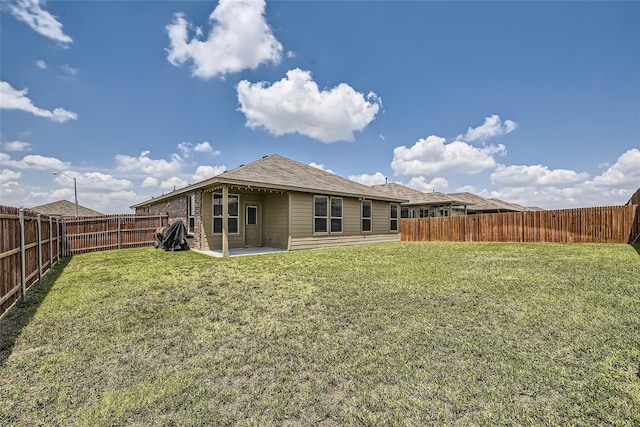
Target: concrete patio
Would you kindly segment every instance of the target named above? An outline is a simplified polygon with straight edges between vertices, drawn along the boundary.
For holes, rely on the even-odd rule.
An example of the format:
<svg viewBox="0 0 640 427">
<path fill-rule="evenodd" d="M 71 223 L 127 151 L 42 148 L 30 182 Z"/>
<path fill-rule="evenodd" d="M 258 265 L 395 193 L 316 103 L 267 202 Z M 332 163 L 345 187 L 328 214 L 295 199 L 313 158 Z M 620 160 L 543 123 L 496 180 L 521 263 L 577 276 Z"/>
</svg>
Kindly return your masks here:
<svg viewBox="0 0 640 427">
<path fill-rule="evenodd" d="M 266 247 L 248 247 L 244 248 L 237 248 L 229 249 L 229 257 L 239 256 L 260 255 L 265 254 L 283 252 L 287 252 L 287 250 L 285 249 Z M 201 250 L 191 249 L 197 252 L 210 256 L 222 258 L 223 256 L 221 250 Z"/>
</svg>

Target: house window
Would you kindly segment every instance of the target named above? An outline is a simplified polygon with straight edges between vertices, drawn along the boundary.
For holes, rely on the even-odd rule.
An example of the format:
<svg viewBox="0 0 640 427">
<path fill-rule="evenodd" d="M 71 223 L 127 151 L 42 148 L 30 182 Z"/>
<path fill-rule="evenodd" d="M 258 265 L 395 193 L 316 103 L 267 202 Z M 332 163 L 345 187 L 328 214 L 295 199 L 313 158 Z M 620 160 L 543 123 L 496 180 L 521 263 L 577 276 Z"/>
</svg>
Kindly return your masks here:
<svg viewBox="0 0 640 427">
<path fill-rule="evenodd" d="M 314 196 L 314 233 L 342 233 L 343 227 L 343 202 L 342 198 L 336 198 L 325 196 Z"/>
<path fill-rule="evenodd" d="M 398 226 L 398 204 L 396 203 L 391 203 L 390 206 L 390 231 L 398 231 L 399 227 Z"/>
<path fill-rule="evenodd" d="M 239 234 L 239 229 L 238 225 L 239 221 L 239 195 L 228 195 L 228 218 L 227 231 L 231 234 Z M 213 233 L 222 233 L 222 221 L 223 201 L 222 194 L 214 193 L 213 196 Z"/>
<path fill-rule="evenodd" d="M 324 233 L 328 232 L 327 222 L 328 220 L 328 196 L 314 196 L 314 233 Z"/>
<path fill-rule="evenodd" d="M 440 216 L 443 217 L 449 216 L 449 210 L 447 209 L 440 209 Z"/>
<path fill-rule="evenodd" d="M 331 226 L 331 233 L 342 233 L 342 203 L 343 202 L 342 198 L 335 198 L 331 197 L 331 221 L 330 219 Z"/>
<path fill-rule="evenodd" d="M 245 221 L 246 225 L 258 225 L 258 217 L 257 212 L 258 210 L 257 206 L 247 206 L 246 209 L 246 214 Z"/>
<path fill-rule="evenodd" d="M 401 218 L 410 218 L 410 214 L 409 209 L 408 207 L 401 207 Z"/>
<path fill-rule="evenodd" d="M 187 233 L 193 233 L 195 229 L 195 195 L 187 195 Z"/>
<path fill-rule="evenodd" d="M 372 232 L 372 202 L 368 200 L 364 200 L 362 203 L 362 211 L 361 226 L 362 232 Z"/>
</svg>

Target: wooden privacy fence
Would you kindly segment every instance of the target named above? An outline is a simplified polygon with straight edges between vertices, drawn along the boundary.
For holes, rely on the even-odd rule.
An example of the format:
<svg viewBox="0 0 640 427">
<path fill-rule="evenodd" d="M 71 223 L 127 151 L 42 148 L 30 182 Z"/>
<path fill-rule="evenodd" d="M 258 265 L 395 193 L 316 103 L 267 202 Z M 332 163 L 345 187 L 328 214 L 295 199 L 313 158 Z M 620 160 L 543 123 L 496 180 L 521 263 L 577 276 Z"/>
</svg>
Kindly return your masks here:
<svg viewBox="0 0 640 427">
<path fill-rule="evenodd" d="M 95 217 L 64 218 L 62 222 L 63 256 L 67 256 L 96 251 L 146 246 L 155 243 L 155 230 L 160 227 L 168 225 L 168 214 L 121 214 Z"/>
<path fill-rule="evenodd" d="M 60 257 L 89 252 L 152 245 L 155 241 L 155 230 L 159 227 L 168 225 L 168 214 L 151 214 L 141 215 L 129 214 L 92 217 L 67 218 L 51 217 L 39 214 L 33 211 L 0 205 L 0 316 L 22 296 L 24 298 L 27 289 L 53 267 Z"/>
<path fill-rule="evenodd" d="M 27 288 L 40 279 L 59 260 L 61 251 L 60 226 L 60 219 L 46 216 L 32 211 L 4 206 L 0 206 L 0 316 L 22 296 L 24 297 Z"/>
<path fill-rule="evenodd" d="M 639 215 L 640 209 L 638 205 L 617 206 L 526 212 L 521 212 L 428 218 L 402 219 L 401 233 L 403 241 L 444 241 L 467 242 L 547 242 L 570 243 L 627 243 L 640 242 L 640 220 Z"/>
</svg>

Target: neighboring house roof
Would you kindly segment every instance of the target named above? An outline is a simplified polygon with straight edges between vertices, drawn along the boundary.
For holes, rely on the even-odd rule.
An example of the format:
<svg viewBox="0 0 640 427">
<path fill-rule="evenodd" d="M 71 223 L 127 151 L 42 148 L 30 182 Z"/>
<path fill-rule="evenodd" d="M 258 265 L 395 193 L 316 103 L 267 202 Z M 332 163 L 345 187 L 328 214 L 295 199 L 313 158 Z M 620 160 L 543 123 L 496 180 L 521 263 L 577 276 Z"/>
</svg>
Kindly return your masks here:
<svg viewBox="0 0 640 427">
<path fill-rule="evenodd" d="M 494 203 L 498 206 L 504 207 L 500 210 L 510 210 L 518 212 L 526 211 L 528 209 L 525 207 L 515 203 L 507 202 L 503 200 L 495 198 L 491 198 L 487 200 L 489 200 Z"/>
<path fill-rule="evenodd" d="M 133 208 L 137 208 L 201 188 L 210 187 L 220 184 L 226 184 L 257 188 L 327 194 L 350 197 L 359 197 L 377 200 L 404 202 L 406 199 L 385 194 L 373 188 L 305 164 L 290 159 L 277 154 L 272 154 L 250 163 L 172 192 L 131 206 Z"/>
<path fill-rule="evenodd" d="M 373 188 L 387 194 L 406 199 L 408 199 L 408 202 L 402 204 L 406 206 L 411 205 L 461 205 L 465 206 L 473 203 L 465 199 L 446 194 L 439 192 L 431 192 L 427 193 L 396 183 L 386 183 L 388 184 L 374 185 Z"/>
<path fill-rule="evenodd" d="M 34 211 L 43 215 L 53 216 L 74 217 L 76 216 L 76 210 L 75 203 L 65 200 L 60 200 L 58 201 L 29 208 Z M 79 205 L 78 206 L 78 216 L 102 216 L 104 214 L 89 208 Z"/>
<path fill-rule="evenodd" d="M 470 211 L 486 211 L 507 212 L 505 211 L 517 212 L 526 211 L 525 207 L 498 199 L 493 198 L 491 199 L 487 199 L 469 192 L 460 192 L 458 193 L 450 193 L 449 196 L 459 197 L 473 202 L 473 205 L 469 207 Z"/>
</svg>

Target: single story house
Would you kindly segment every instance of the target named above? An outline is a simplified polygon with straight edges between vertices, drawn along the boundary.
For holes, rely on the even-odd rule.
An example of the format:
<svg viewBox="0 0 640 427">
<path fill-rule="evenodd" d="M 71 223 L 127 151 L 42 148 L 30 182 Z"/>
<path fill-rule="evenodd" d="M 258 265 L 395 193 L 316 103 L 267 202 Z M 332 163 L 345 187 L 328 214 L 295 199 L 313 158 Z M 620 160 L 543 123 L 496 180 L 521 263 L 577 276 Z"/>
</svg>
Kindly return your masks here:
<svg viewBox="0 0 640 427">
<path fill-rule="evenodd" d="M 468 212 L 468 205 L 474 204 L 464 198 L 445 194 L 438 192 L 433 192 L 425 193 L 397 183 L 388 183 L 374 186 L 372 187 L 386 194 L 402 198 L 409 200 L 401 205 L 401 218 L 413 218 L 436 217 L 466 215 Z"/>
<path fill-rule="evenodd" d="M 458 198 L 463 198 L 472 202 L 472 206 L 468 208 L 469 214 L 498 213 L 534 211 L 540 211 L 544 209 L 537 207 L 527 207 L 517 204 L 508 202 L 495 198 L 490 198 L 488 199 L 469 192 L 461 192 L 457 193 L 449 193 L 450 196 Z"/>
<path fill-rule="evenodd" d="M 51 216 L 72 217 L 76 216 L 76 204 L 66 200 L 60 200 L 58 201 L 29 208 L 34 211 L 43 215 Z M 77 216 L 81 217 L 92 216 L 103 216 L 104 214 L 78 204 L 77 209 Z"/>
<path fill-rule="evenodd" d="M 223 256 L 228 256 L 230 248 L 262 246 L 292 250 L 400 241 L 400 204 L 405 198 L 388 195 L 373 188 L 279 155 L 273 154 L 213 177 L 132 206 L 136 213 L 168 213 L 170 222 L 182 219 L 187 227 L 189 247 L 201 250 L 221 250 Z"/>
</svg>

